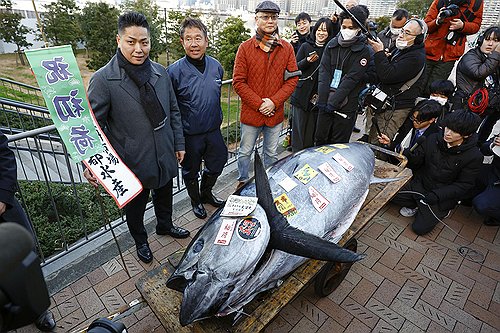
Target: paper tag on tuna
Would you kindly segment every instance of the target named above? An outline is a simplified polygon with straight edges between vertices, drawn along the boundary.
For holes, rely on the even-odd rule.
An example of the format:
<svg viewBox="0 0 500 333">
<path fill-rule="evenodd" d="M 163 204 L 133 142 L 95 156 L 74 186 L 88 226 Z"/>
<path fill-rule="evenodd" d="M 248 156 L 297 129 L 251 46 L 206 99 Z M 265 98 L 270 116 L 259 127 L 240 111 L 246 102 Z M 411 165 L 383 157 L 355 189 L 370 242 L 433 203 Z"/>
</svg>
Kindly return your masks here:
<svg viewBox="0 0 500 333">
<path fill-rule="evenodd" d="M 298 214 L 298 212 L 296 208 L 288 197 L 287 194 L 284 193 L 274 200 L 275 205 L 280 213 L 281 213 L 288 219 Z"/>
<path fill-rule="evenodd" d="M 302 168 L 295 173 L 294 176 L 304 184 L 306 184 L 316 176 L 319 173 L 307 164 L 305 164 Z"/>
<path fill-rule="evenodd" d="M 327 162 L 325 162 L 318 167 L 321 172 L 329 179 L 334 183 L 340 182 L 341 178 L 334 170 L 331 165 Z"/>
<path fill-rule="evenodd" d="M 344 144 L 333 144 L 330 146 L 341 149 L 346 149 L 350 147 Z"/>
<path fill-rule="evenodd" d="M 251 241 L 259 237 L 261 232 L 261 225 L 259 221 L 255 217 L 251 216 L 247 216 L 238 222 L 237 231 L 238 237 L 244 241 Z"/>
<path fill-rule="evenodd" d="M 285 191 L 289 192 L 298 185 L 292 178 L 288 177 L 284 178 L 279 184 Z"/>
<path fill-rule="evenodd" d="M 336 149 L 330 146 L 323 146 L 316 148 L 315 151 L 320 152 L 324 154 L 327 154 L 332 152 L 336 150 Z"/>
<path fill-rule="evenodd" d="M 220 216 L 231 217 L 236 217 L 249 215 L 255 208 L 257 204 L 258 198 L 256 197 L 250 197 L 234 195 L 230 195 L 227 200 L 225 204 L 224 208 Z"/>
<path fill-rule="evenodd" d="M 214 244 L 219 245 L 229 245 L 230 242 L 232 237 L 235 226 L 237 220 L 235 219 L 223 219 L 222 222 L 221 226 L 219 230 L 216 238 L 214 242 Z"/>
<path fill-rule="evenodd" d="M 352 171 L 354 167 L 350 162 L 341 155 L 338 153 L 333 156 L 333 157 L 342 167 L 348 171 Z"/>
<path fill-rule="evenodd" d="M 322 212 L 328 205 L 330 202 L 313 187 L 311 185 L 309 188 L 309 192 L 313 205 L 318 212 Z"/>
</svg>

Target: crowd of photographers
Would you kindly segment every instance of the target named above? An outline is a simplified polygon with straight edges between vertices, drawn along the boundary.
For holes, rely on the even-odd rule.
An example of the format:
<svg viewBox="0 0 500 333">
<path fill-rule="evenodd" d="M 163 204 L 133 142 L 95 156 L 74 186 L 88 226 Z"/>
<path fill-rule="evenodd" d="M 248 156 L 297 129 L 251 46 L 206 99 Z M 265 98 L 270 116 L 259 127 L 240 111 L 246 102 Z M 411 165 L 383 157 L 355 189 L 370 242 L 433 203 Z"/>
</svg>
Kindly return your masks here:
<svg viewBox="0 0 500 333">
<path fill-rule="evenodd" d="M 400 213 L 406 217 L 415 216 L 412 228 L 419 235 L 427 233 L 459 203 L 472 204 L 479 213 L 485 216 L 485 225 L 500 225 L 500 133 L 491 133 L 500 116 L 499 62 L 500 58 L 500 27 L 492 26 L 481 32 L 475 42 L 475 46 L 466 52 L 467 36 L 477 34 L 482 26 L 483 0 L 434 0 L 423 19 L 414 16 L 402 7 L 395 10 L 388 26 L 377 34 L 375 23 L 368 20 L 369 8 L 352 0 L 344 4 L 346 11 L 331 17 L 331 24 L 320 18 L 310 31 L 311 17 L 304 12 L 296 17 L 297 30 L 291 40 L 302 75 L 292 96 L 291 147 L 295 151 L 321 144 L 349 142 L 358 114 L 366 113 L 365 133 L 361 139 L 405 155 L 414 174 L 411 182 L 399 192 L 394 201 L 402 206 Z M 484 156 L 494 155 L 493 163 L 483 164 Z M 457 72 L 451 76 L 454 66 Z"/>
</svg>

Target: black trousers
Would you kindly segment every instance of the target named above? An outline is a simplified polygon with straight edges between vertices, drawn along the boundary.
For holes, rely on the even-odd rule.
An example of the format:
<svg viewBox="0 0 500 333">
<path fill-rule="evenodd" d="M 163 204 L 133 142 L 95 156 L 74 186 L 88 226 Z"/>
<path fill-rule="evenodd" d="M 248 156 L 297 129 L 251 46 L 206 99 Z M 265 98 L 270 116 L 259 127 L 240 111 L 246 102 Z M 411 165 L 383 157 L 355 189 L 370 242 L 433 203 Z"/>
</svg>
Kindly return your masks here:
<svg viewBox="0 0 500 333">
<path fill-rule="evenodd" d="M 30 232 L 35 240 L 35 234 L 32 225 L 29 220 L 24 210 L 16 198 L 15 198 L 12 207 L 6 210 L 0 217 L 0 222 L 11 222 L 16 223 L 20 225 Z"/>
<path fill-rule="evenodd" d="M 197 135 L 185 135 L 185 145 L 186 153 L 182 165 L 182 170 L 183 178 L 187 180 L 198 178 L 198 174 L 203 160 L 205 161 L 205 173 L 215 176 L 219 176 L 222 172 L 227 159 L 228 151 L 220 130 L 218 129 L 210 132 Z"/>
<path fill-rule="evenodd" d="M 413 231 L 418 235 L 423 235 L 429 233 L 437 225 L 439 221 L 436 217 L 442 220 L 449 212 L 449 210 L 444 210 L 440 208 L 439 203 L 431 206 L 425 204 L 422 200 L 428 191 L 417 181 L 413 180 L 403 187 L 400 192 L 409 191 L 421 193 L 423 196 L 411 193 L 398 193 L 392 200 L 392 202 L 403 207 L 414 208 L 418 208 L 412 227 Z"/>
<path fill-rule="evenodd" d="M 129 230 L 137 246 L 147 243 L 147 233 L 144 224 L 144 216 L 146 205 L 148 201 L 151 190 L 155 214 L 157 221 L 157 228 L 165 229 L 172 227 L 172 216 L 173 196 L 172 192 L 173 180 L 171 180 L 163 187 L 156 189 L 145 189 L 124 207 L 125 213 Z"/>
<path fill-rule="evenodd" d="M 347 119 L 335 113 L 320 111 L 318 115 L 315 134 L 315 145 L 318 146 L 326 144 L 343 143 L 348 143 L 356 121 L 357 112 L 355 111 L 346 113 Z"/>
<path fill-rule="evenodd" d="M 493 218 L 500 221 L 500 185 L 493 185 L 500 180 L 500 179 L 496 174 L 493 165 L 489 164 L 483 166 L 481 173 L 481 177 L 477 177 L 477 181 L 480 193 L 475 196 L 472 202 L 474 207 L 478 213 L 484 216 Z"/>
</svg>

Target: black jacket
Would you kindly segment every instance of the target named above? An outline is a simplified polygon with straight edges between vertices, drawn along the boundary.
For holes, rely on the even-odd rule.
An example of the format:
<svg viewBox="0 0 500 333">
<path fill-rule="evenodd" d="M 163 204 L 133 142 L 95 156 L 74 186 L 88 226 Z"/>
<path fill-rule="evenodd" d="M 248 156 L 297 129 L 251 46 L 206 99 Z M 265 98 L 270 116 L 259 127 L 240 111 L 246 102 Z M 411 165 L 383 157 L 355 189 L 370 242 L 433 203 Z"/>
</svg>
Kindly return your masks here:
<svg viewBox="0 0 500 333">
<path fill-rule="evenodd" d="M 311 97 L 318 91 L 318 82 L 320 61 L 324 50 L 324 46 L 322 47 L 317 46 L 313 40 L 308 39 L 300 48 L 296 56 L 298 68 L 303 72 L 298 82 L 295 90 L 291 97 L 291 104 L 300 108 L 306 111 L 310 110 L 313 106 L 310 102 Z M 316 51 L 319 57 L 316 61 L 312 63 L 307 61 L 308 54 L 314 51 Z"/>
<path fill-rule="evenodd" d="M 495 74 L 496 81 L 498 78 L 498 69 L 500 62 L 500 53 L 494 51 L 488 56 L 482 53 L 479 48 L 475 48 L 468 51 L 460 60 L 457 66 L 456 77 L 456 84 L 455 101 L 458 101 L 458 98 L 464 98 L 463 102 L 477 89 L 483 86 L 485 79 L 490 75 Z"/>
<path fill-rule="evenodd" d="M 380 89 L 390 96 L 395 96 L 395 109 L 399 109 L 413 107 L 416 99 L 420 94 L 423 89 L 423 83 L 425 79 L 425 70 L 417 81 L 411 87 L 411 88 L 400 94 L 397 93 L 403 85 L 410 80 L 416 77 L 426 63 L 426 57 L 424 44 L 415 45 L 403 50 L 395 50 L 389 58 L 386 56 L 384 51 L 380 51 L 374 54 L 376 72 L 381 84 Z"/>
<path fill-rule="evenodd" d="M 420 182 L 425 189 L 429 192 L 433 192 L 439 199 L 439 207 L 443 210 L 448 210 L 453 208 L 457 205 L 458 201 L 468 197 L 469 193 L 475 186 L 475 180 L 480 170 L 483 160 L 483 156 L 477 147 L 477 135 L 475 134 L 464 140 L 462 144 L 454 147 L 448 148 L 443 138 L 443 131 L 433 134 L 426 139 L 423 144 L 412 153 L 407 150 L 404 153 L 408 158 L 411 163 L 417 167 L 413 181 Z"/>
<path fill-rule="evenodd" d="M 297 42 L 295 43 L 291 42 L 292 47 L 293 45 L 294 53 L 297 54 L 300 49 L 300 48 L 306 41 L 307 40 L 310 33 L 303 35 L 301 35 L 296 29 L 296 32 L 299 38 Z"/>
<path fill-rule="evenodd" d="M 496 177 L 500 180 L 500 156 L 494 154 L 491 148 L 492 148 L 492 144 L 494 140 L 494 137 L 493 137 L 482 145 L 481 147 L 481 151 L 485 156 L 489 156 L 494 155 L 492 163 L 493 171 Z"/>
<path fill-rule="evenodd" d="M 11 208 L 14 201 L 14 195 L 16 191 L 17 187 L 17 181 L 16 162 L 14 154 L 8 146 L 8 141 L 6 136 L 0 131 L 0 201 L 6 204 L 8 208 Z"/>
<path fill-rule="evenodd" d="M 338 36 L 332 39 L 327 45 L 324 51 L 319 70 L 318 94 L 319 94 L 318 106 L 320 110 L 337 111 L 351 114 L 357 111 L 358 107 L 358 96 L 360 91 L 364 86 L 364 81 L 370 58 L 370 54 L 369 49 L 366 44 L 366 37 L 360 34 L 356 43 L 348 47 L 341 47 L 338 41 Z M 341 79 L 337 89 L 329 88 L 336 68 L 342 71 Z"/>
</svg>

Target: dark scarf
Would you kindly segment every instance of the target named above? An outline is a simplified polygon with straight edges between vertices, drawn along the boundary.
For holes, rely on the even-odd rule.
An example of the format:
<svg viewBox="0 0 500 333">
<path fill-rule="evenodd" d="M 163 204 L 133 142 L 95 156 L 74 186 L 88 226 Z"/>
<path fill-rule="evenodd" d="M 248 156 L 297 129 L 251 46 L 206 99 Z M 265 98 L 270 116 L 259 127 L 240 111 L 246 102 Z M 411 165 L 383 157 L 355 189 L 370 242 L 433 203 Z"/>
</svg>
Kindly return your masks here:
<svg viewBox="0 0 500 333">
<path fill-rule="evenodd" d="M 194 59 L 186 55 L 186 57 L 187 61 L 197 68 L 198 71 L 203 74 L 205 70 L 206 66 L 205 56 L 204 56 L 200 59 Z"/>
<path fill-rule="evenodd" d="M 276 31 L 271 34 L 267 34 L 257 29 L 256 34 L 256 38 L 258 42 L 259 40 L 259 46 L 264 52 L 268 53 L 272 52 L 277 45 L 278 45 L 279 40 L 279 36 L 277 32 L 278 31 Z"/>
<path fill-rule="evenodd" d="M 125 72 L 137 86 L 139 88 L 141 103 L 154 130 L 157 130 L 163 127 L 166 117 L 163 108 L 160 103 L 153 87 L 149 82 L 152 72 L 151 62 L 148 56 L 142 65 L 132 65 L 123 55 L 120 49 L 117 49 L 117 55 L 118 65 L 125 70 Z"/>
</svg>

